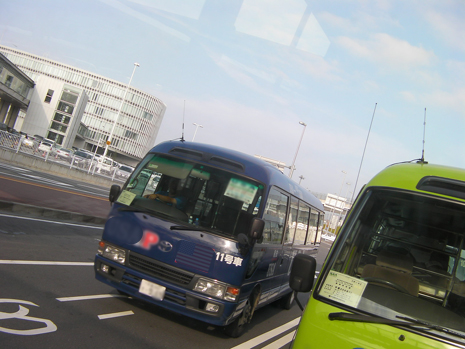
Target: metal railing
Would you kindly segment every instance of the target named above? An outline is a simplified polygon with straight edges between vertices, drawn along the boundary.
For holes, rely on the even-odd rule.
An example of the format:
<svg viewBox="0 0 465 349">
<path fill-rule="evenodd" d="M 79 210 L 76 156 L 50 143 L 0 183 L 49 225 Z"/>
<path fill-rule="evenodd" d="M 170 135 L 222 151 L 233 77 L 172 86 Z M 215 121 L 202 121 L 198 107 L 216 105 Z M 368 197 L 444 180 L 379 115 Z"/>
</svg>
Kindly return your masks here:
<svg viewBox="0 0 465 349">
<path fill-rule="evenodd" d="M 69 168 L 78 171 L 84 171 L 92 175 L 104 177 L 113 181 L 126 181 L 127 175 L 121 171 L 115 166 L 111 167 L 103 165 L 98 161 L 94 153 L 86 153 L 87 157 L 82 157 L 77 155 L 73 152 L 67 155 L 61 152 L 56 148 L 47 146 L 40 140 L 29 138 L 24 135 L 11 133 L 4 131 L 0 131 L 0 148 L 5 148 L 17 153 L 28 154 L 46 162 L 48 161 L 60 164 L 64 166 L 69 166 Z"/>
</svg>

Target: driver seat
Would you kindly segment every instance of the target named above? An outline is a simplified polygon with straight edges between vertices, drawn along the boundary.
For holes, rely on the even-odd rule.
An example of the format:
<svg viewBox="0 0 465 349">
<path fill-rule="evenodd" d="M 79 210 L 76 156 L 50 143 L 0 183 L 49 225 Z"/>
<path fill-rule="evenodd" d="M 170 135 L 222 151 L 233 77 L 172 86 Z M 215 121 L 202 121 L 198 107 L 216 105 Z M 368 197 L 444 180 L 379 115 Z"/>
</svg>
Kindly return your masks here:
<svg viewBox="0 0 465 349">
<path fill-rule="evenodd" d="M 419 290 L 419 280 L 412 276 L 413 264 L 413 259 L 406 255 L 398 254 L 386 251 L 383 251 L 378 254 L 376 261 L 376 265 L 372 264 L 368 264 L 364 266 L 361 276 L 362 279 L 370 277 L 385 280 L 402 287 L 410 294 L 414 296 L 418 296 Z M 389 287 L 387 284 L 378 283 L 383 286 Z"/>
</svg>

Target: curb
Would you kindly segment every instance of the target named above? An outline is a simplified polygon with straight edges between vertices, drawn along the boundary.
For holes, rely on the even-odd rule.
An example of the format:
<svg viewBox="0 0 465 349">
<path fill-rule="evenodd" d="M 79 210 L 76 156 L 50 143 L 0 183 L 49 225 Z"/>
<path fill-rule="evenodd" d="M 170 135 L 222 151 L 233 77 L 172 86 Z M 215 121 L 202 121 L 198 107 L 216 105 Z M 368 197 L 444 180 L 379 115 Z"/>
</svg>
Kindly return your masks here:
<svg viewBox="0 0 465 349">
<path fill-rule="evenodd" d="M 53 209 L 18 203 L 12 202 L 0 201 L 0 212 L 7 213 L 13 213 L 21 216 L 46 218 L 50 218 L 57 219 L 63 221 L 67 221 L 85 223 L 93 224 L 98 225 L 104 225 L 106 221 L 106 218 L 96 217 L 72 212 Z"/>
</svg>

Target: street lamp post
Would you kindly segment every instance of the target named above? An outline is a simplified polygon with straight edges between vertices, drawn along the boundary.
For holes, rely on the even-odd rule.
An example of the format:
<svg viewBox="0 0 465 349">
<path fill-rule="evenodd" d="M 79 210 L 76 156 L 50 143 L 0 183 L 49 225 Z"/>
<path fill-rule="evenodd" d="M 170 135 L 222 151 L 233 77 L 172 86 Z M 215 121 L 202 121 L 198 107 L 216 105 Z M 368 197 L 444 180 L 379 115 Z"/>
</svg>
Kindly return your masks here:
<svg viewBox="0 0 465 349">
<path fill-rule="evenodd" d="M 289 178 L 292 178 L 293 172 L 294 174 L 295 167 L 295 163 L 298 153 L 303 137 L 305 130 L 307 125 L 304 122 L 300 121 L 299 124 L 304 126 L 298 146 L 296 152 L 290 169 Z"/>
<path fill-rule="evenodd" d="M 202 128 L 203 128 L 203 126 L 196 123 L 194 123 L 192 124 L 196 126 L 196 127 L 193 138 L 192 137 L 192 141 L 194 141 L 197 131 L 199 127 Z"/>
<path fill-rule="evenodd" d="M 112 143 L 113 134 L 123 106 L 125 100 L 131 83 L 133 77 L 135 72 L 136 68 L 140 66 L 138 63 L 134 63 L 134 68 L 131 76 L 127 86 L 123 97 L 116 117 L 113 123 L 113 125 L 107 140 L 104 152 L 103 157 L 106 157 L 108 150 L 109 145 Z"/>
</svg>

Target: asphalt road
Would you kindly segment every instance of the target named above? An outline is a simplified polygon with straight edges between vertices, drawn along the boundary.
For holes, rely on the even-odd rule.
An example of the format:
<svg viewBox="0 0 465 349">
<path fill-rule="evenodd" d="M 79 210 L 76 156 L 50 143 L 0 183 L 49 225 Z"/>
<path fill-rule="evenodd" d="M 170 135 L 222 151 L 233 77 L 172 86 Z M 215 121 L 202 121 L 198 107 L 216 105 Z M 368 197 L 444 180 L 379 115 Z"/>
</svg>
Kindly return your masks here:
<svg viewBox="0 0 465 349">
<path fill-rule="evenodd" d="M 14 203 L 28 205 L 61 211 L 70 212 L 87 216 L 100 218 L 104 220 L 108 214 L 110 207 L 108 199 L 109 188 L 102 187 L 40 172 L 8 164 L 0 161 L 0 201 L 7 203 Z"/>
</svg>

